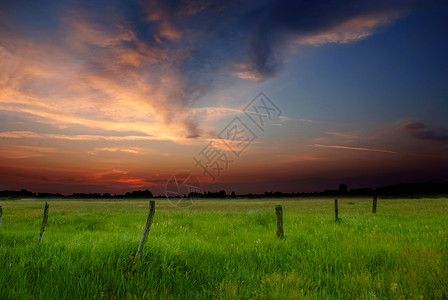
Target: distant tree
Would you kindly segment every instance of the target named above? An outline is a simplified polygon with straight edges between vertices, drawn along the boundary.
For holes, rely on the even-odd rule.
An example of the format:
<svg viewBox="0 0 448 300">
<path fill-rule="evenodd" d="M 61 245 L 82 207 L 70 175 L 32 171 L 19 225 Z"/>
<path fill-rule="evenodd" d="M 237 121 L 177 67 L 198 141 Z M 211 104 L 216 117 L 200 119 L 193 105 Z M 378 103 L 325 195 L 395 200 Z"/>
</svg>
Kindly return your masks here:
<svg viewBox="0 0 448 300">
<path fill-rule="evenodd" d="M 143 190 L 137 190 L 132 192 L 129 197 L 136 198 L 153 198 L 153 195 L 151 191 L 147 190 L 141 191 Z M 128 193 L 126 193 L 126 197 L 128 197 Z"/>
<path fill-rule="evenodd" d="M 340 184 L 338 190 L 340 195 L 341 194 L 347 194 L 348 192 L 348 188 L 346 184 Z"/>
<path fill-rule="evenodd" d="M 220 192 L 219 190 L 218 197 L 221 198 L 226 198 L 227 194 L 226 194 L 225 190 L 221 190 Z"/>
<path fill-rule="evenodd" d="M 235 198 L 236 196 L 234 191 L 232 191 L 231 194 L 231 198 Z"/>
<path fill-rule="evenodd" d="M 203 198 L 203 197 L 202 193 L 198 192 L 189 192 L 187 196 L 189 197 L 187 198 Z"/>
<path fill-rule="evenodd" d="M 375 192 L 376 191 L 371 188 L 362 188 L 358 189 L 352 189 L 350 192 L 351 195 L 364 196 L 370 196 L 374 194 Z"/>
</svg>

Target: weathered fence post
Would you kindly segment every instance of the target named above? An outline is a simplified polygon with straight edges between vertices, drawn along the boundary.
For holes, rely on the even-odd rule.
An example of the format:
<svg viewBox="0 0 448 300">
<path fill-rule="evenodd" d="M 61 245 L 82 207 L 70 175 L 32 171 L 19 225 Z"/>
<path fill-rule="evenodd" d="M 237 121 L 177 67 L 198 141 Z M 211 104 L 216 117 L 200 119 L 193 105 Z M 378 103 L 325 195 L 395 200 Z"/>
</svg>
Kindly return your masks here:
<svg viewBox="0 0 448 300">
<path fill-rule="evenodd" d="M 335 221 L 338 221 L 338 199 L 336 199 L 334 200 L 335 216 Z"/>
<path fill-rule="evenodd" d="M 2 206 L 0 206 L 0 226 L 1 228 L 2 219 L 3 209 L 2 211 Z"/>
<path fill-rule="evenodd" d="M 155 212 L 155 201 L 151 200 L 150 203 L 148 214 L 143 232 L 140 243 L 138 247 L 137 251 L 134 257 L 134 260 L 137 261 L 139 260 L 145 244 L 149 235 Z"/>
<path fill-rule="evenodd" d="M 279 238 L 283 238 L 284 237 L 283 224 L 283 218 L 282 205 L 276 205 L 275 207 L 276 223 L 277 227 L 277 231 L 276 233 Z"/>
<path fill-rule="evenodd" d="M 377 207 L 377 196 L 375 193 L 373 196 L 372 212 L 372 213 L 376 213 Z"/>
<path fill-rule="evenodd" d="M 44 212 L 43 216 L 43 220 L 40 232 L 38 239 L 39 244 L 40 243 L 43 237 L 44 233 L 45 232 L 48 218 L 48 214 L 49 206 L 47 202 L 45 202 Z"/>
</svg>

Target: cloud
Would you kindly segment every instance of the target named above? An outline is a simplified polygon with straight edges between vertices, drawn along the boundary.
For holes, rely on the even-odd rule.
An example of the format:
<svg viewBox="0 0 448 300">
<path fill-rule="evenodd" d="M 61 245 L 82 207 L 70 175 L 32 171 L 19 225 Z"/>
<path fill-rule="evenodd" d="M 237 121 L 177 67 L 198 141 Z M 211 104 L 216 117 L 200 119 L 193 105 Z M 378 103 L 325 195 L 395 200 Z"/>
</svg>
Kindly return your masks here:
<svg viewBox="0 0 448 300">
<path fill-rule="evenodd" d="M 178 141 L 210 136 L 210 130 L 202 128 L 202 121 L 194 109 L 197 102 L 214 89 L 216 81 L 225 76 L 254 81 L 265 80 L 277 75 L 281 71 L 284 53 L 289 46 L 316 45 L 353 42 L 373 34 L 377 27 L 391 22 L 418 2 L 408 1 L 225 1 L 135 1 L 113 0 L 106 4 L 93 2 L 81 4 L 69 1 L 50 2 L 46 5 L 28 4 L 29 9 L 21 10 L 22 1 L 9 1 L 3 5 L 0 20 L 0 57 L 2 72 L 0 76 L 0 110 L 28 113 L 32 118 L 59 126 L 69 123 L 105 130 L 136 131 L 161 139 Z"/>
<path fill-rule="evenodd" d="M 278 154 L 277 157 L 279 162 L 282 163 L 287 163 L 287 164 L 299 162 L 305 162 L 310 161 L 314 162 L 319 161 L 323 161 L 327 160 L 326 158 L 318 156 L 308 155 L 288 154 Z"/>
<path fill-rule="evenodd" d="M 329 132 L 325 132 L 325 134 L 331 136 L 339 138 L 345 139 L 346 142 L 353 141 L 365 141 L 374 140 L 380 136 L 382 135 L 382 133 L 378 133 L 372 134 L 371 133 L 356 131 L 358 132 L 343 132 L 327 131 Z"/>
<path fill-rule="evenodd" d="M 3 145 L 0 153 L 0 157 L 12 159 L 21 159 L 45 156 L 49 154 L 57 153 L 58 149 L 50 147 L 31 146 L 21 145 Z"/>
<path fill-rule="evenodd" d="M 373 148 L 352 147 L 335 145 L 327 145 L 315 144 L 312 146 L 320 148 L 327 148 L 340 149 L 347 150 L 364 151 L 379 152 L 386 153 L 394 154 L 398 153 L 390 150 Z"/>
<path fill-rule="evenodd" d="M 390 13 L 386 13 L 375 16 L 361 16 L 350 19 L 330 29 L 317 34 L 304 35 L 297 38 L 295 42 L 300 45 L 307 45 L 318 46 L 329 43 L 341 43 L 343 44 L 353 42 L 364 39 L 373 34 L 377 27 L 386 25 L 392 22 L 401 16 L 401 13 L 395 12 Z"/>
<path fill-rule="evenodd" d="M 88 154 L 95 155 L 102 152 L 119 152 L 133 154 L 140 154 L 145 151 L 144 150 L 143 148 L 139 147 L 105 147 L 101 148 L 95 148 L 90 151 L 88 151 Z"/>
<path fill-rule="evenodd" d="M 36 190 L 58 189 L 65 188 L 73 190 L 74 187 L 83 192 L 88 189 L 90 193 L 96 187 L 104 191 L 126 190 L 140 188 L 157 185 L 161 183 L 155 183 L 146 179 L 146 177 L 140 174 L 133 174 L 126 170 L 111 168 L 100 170 L 72 169 L 67 169 L 54 167 L 10 165 L 0 163 L 0 166 L 5 172 L 0 173 L 0 179 L 4 182 L 11 182 L 10 184 L 14 185 L 18 182 L 27 184 L 31 189 Z M 17 188 L 21 188 L 20 184 Z"/>
<path fill-rule="evenodd" d="M 63 140 L 86 141 L 101 141 L 99 140 L 108 141 L 143 141 L 162 140 L 166 140 L 159 137 L 148 136 L 146 135 L 128 135 L 124 136 L 102 135 L 70 135 L 60 134 L 38 133 L 30 131 L 6 131 L 4 132 L 0 132 L 0 138 L 17 139 L 56 139 Z M 180 141 L 177 138 L 176 141 Z"/>
<path fill-rule="evenodd" d="M 419 139 L 439 142 L 443 142 L 448 143 L 448 129 L 438 128 L 432 129 L 427 127 L 424 123 L 411 121 L 399 127 L 401 128 L 399 129 L 416 138 Z"/>
<path fill-rule="evenodd" d="M 340 137 L 352 140 L 356 140 L 360 139 L 365 138 L 351 133 L 335 132 L 325 132 L 326 134 L 338 137 Z"/>
<path fill-rule="evenodd" d="M 251 59 L 256 71 L 268 78 L 277 74 L 282 68 L 282 49 L 292 41 L 299 44 L 310 45 L 319 45 L 327 43 L 347 43 L 364 38 L 372 34 L 377 26 L 385 24 L 396 18 L 417 3 L 412 1 L 330 1 L 271 1 L 251 12 L 251 21 L 256 24 L 250 38 L 251 42 Z"/>
</svg>

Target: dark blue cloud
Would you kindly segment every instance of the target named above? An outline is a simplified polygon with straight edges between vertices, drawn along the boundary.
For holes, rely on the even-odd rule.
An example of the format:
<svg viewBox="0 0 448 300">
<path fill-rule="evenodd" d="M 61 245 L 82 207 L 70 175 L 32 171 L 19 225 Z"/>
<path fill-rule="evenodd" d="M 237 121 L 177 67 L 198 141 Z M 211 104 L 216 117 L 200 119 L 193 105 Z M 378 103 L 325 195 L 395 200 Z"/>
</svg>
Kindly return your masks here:
<svg viewBox="0 0 448 300">
<path fill-rule="evenodd" d="M 207 3 L 193 15 L 185 15 L 185 1 L 149 1 L 144 6 L 146 11 L 157 9 L 162 11 L 167 21 L 184 34 L 182 41 L 178 44 L 170 44 L 174 47 L 192 46 L 193 50 L 190 57 L 186 61 L 183 69 L 189 76 L 191 72 L 198 72 L 202 73 L 207 69 L 216 69 L 227 65 L 232 62 L 248 64 L 251 71 L 256 73 L 262 78 L 268 78 L 276 75 L 282 68 L 282 60 L 283 48 L 291 36 L 302 36 L 322 33 L 354 18 L 362 16 L 374 17 L 382 14 L 403 12 L 416 7 L 441 4 L 446 4 L 446 1 L 388 1 L 384 0 L 368 1 L 351 0 L 339 1 L 334 0 L 312 1 L 272 1 L 216 1 Z M 190 1 L 198 6 L 204 1 Z"/>
<path fill-rule="evenodd" d="M 425 140 L 441 142 L 445 142 L 448 143 L 448 130 L 441 128 L 432 129 L 427 127 L 426 125 L 420 122 L 412 122 L 405 123 L 400 129 L 406 132 L 415 138 Z"/>
<path fill-rule="evenodd" d="M 166 47 L 170 49 L 188 49 L 189 53 L 181 69 L 187 78 L 224 67 L 231 63 L 243 63 L 249 65 L 250 71 L 258 73 L 263 79 L 275 76 L 282 68 L 282 55 L 284 46 L 290 36 L 310 35 L 324 32 L 358 16 L 373 16 L 385 13 L 397 12 L 427 5 L 446 5 L 447 1 L 388 1 L 384 0 L 368 1 L 351 0 L 291 1 L 175 1 L 150 1 L 124 0 L 79 2 L 46 0 L 37 2 L 21 1 L 2 1 L 2 9 L 10 20 L 16 20 L 9 25 L 17 30 L 37 36 L 58 34 L 60 23 L 65 14 L 69 14 L 90 20 L 105 30 L 113 30 L 118 23 L 131 28 L 139 41 L 147 43 L 153 47 Z M 157 34 L 162 22 L 171 26 L 182 34 L 181 39 L 171 40 Z M 158 14 L 160 19 L 147 18 L 152 14 Z M 127 47 L 136 46 L 127 43 Z"/>
</svg>

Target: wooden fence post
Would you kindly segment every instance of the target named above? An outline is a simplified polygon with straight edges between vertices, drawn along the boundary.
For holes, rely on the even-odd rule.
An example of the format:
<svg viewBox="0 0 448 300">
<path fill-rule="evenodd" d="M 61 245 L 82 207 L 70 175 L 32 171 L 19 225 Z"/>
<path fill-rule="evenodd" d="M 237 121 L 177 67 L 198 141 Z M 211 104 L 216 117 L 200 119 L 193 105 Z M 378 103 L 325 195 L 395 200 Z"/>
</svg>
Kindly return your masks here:
<svg viewBox="0 0 448 300">
<path fill-rule="evenodd" d="M 275 207 L 276 223 L 277 227 L 277 231 L 276 233 L 277 235 L 280 239 L 284 237 L 283 224 L 283 218 L 282 205 L 276 205 Z"/>
<path fill-rule="evenodd" d="M 49 206 L 47 202 L 45 202 L 44 212 L 43 216 L 43 220 L 40 232 L 38 239 L 39 244 L 40 243 L 43 237 L 44 233 L 45 232 L 48 218 L 48 214 Z"/>
<path fill-rule="evenodd" d="M 376 213 L 377 207 L 377 196 L 375 193 L 373 196 L 372 212 L 372 213 Z"/>
<path fill-rule="evenodd" d="M 335 221 L 338 221 L 338 199 L 336 199 L 334 200 L 335 216 Z"/>
<path fill-rule="evenodd" d="M 141 240 L 136 253 L 134 257 L 134 261 L 138 261 L 139 260 L 145 244 L 149 235 L 155 212 L 155 201 L 151 200 L 149 204 L 150 204 L 147 218 L 145 226 L 142 235 Z"/>
<path fill-rule="evenodd" d="M 0 206 L 0 226 L 1 228 L 2 219 L 3 209 L 2 211 L 2 206 Z"/>
</svg>

